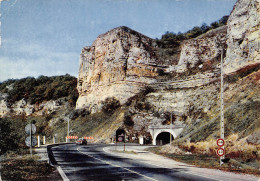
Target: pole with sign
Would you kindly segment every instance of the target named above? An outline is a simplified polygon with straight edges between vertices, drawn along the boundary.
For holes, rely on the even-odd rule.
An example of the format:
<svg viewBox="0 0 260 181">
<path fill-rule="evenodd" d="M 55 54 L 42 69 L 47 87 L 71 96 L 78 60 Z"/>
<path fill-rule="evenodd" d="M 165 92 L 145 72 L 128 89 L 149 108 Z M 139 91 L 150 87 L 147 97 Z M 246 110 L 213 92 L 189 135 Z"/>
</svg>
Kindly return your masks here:
<svg viewBox="0 0 260 181">
<path fill-rule="evenodd" d="M 36 127 L 33 123 L 32 125 L 32 120 L 29 125 L 28 123 L 25 128 L 25 132 L 29 135 L 26 139 L 25 142 L 28 147 L 30 147 L 30 154 L 32 157 L 32 147 L 34 147 L 37 143 L 37 139 L 33 136 L 32 135 L 36 133 Z"/>
<path fill-rule="evenodd" d="M 222 144 L 221 149 L 217 149 L 221 152 L 220 161 L 220 165 L 224 164 L 223 163 L 222 161 L 225 157 L 224 147 L 224 83 L 223 62 L 223 49 L 221 52 L 221 111 L 220 128 L 220 135 L 221 141 L 219 141 L 219 142 L 223 141 L 223 146 Z M 223 150 L 223 154 L 222 152 Z"/>
</svg>

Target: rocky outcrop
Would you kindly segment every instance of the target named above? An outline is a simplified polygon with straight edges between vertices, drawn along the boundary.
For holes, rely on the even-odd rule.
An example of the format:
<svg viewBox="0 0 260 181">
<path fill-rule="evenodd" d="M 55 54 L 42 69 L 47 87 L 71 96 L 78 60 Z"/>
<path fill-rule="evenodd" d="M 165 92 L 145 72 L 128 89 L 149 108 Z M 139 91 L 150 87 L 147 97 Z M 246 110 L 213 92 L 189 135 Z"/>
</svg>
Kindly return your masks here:
<svg viewBox="0 0 260 181">
<path fill-rule="evenodd" d="M 240 129 L 246 129 L 246 126 L 241 126 L 238 120 L 234 115 L 240 115 L 241 118 L 245 114 L 242 110 L 238 111 L 237 105 L 240 105 L 239 109 L 247 108 L 254 104 L 258 105 L 258 101 L 255 97 L 259 97 L 259 73 L 252 75 L 252 71 L 249 71 L 250 76 L 242 80 L 237 80 L 237 71 L 253 68 L 260 63 L 259 56 L 259 1 L 255 0 L 238 0 L 229 18 L 227 25 L 210 31 L 196 38 L 184 41 L 181 45 L 181 51 L 178 63 L 172 63 L 163 59 L 156 53 L 159 49 L 154 40 L 151 39 L 126 27 L 119 27 L 99 36 L 92 46 L 83 48 L 80 59 L 80 66 L 78 82 L 79 97 L 77 103 L 77 108 L 81 108 L 88 107 L 93 113 L 101 109 L 101 102 L 108 97 L 114 97 L 123 104 L 130 100 L 137 98 L 127 106 L 129 115 L 133 121 L 133 125 L 129 132 L 134 135 L 143 133 L 149 125 L 165 124 L 166 119 L 163 115 L 170 113 L 174 115 L 174 121 L 185 123 L 187 127 L 181 136 L 186 139 L 186 134 L 194 140 L 202 139 L 201 134 L 207 134 L 214 138 L 218 136 L 218 132 L 214 131 L 218 128 L 219 100 L 219 91 L 220 66 L 221 52 L 223 52 L 225 74 L 229 74 L 233 73 L 236 76 L 225 78 L 230 82 L 225 82 L 225 98 L 227 108 L 226 112 L 232 123 L 228 129 L 236 132 Z M 252 127 L 255 123 L 256 119 L 253 115 L 248 114 L 247 117 L 243 122 Z M 250 87 L 251 93 L 243 95 L 245 99 L 243 103 L 239 102 L 241 98 L 235 94 L 241 91 L 248 92 L 246 86 Z M 148 87 L 154 90 L 140 97 L 139 93 Z M 236 85 L 235 81 L 243 83 L 243 88 Z M 240 134 L 242 136 L 249 135 L 249 131 L 245 131 Z M 251 112 L 256 112 L 253 105 Z"/>
<path fill-rule="evenodd" d="M 225 61 L 225 73 L 230 74 L 244 68 L 249 67 L 249 68 L 256 65 L 260 63 L 260 33 L 259 29 L 260 23 L 260 4 L 259 0 L 238 0 L 234 7 L 227 24 L 228 27 L 227 32 L 227 53 Z"/>
<path fill-rule="evenodd" d="M 227 32 L 227 26 L 222 26 L 222 27 L 212 30 L 194 39 L 188 40 L 183 43 L 181 48 L 181 52 L 180 59 L 178 65 L 174 66 L 172 66 L 171 70 L 174 71 L 181 73 L 186 72 L 184 71 L 189 71 L 189 69 L 198 69 L 201 71 L 208 70 L 208 69 L 212 70 L 217 68 L 217 63 L 218 65 L 220 61 L 221 51 L 225 49 L 226 45 L 226 40 L 227 40 L 226 36 Z"/>
<path fill-rule="evenodd" d="M 133 96 L 142 90 L 145 85 L 156 81 L 158 64 L 158 59 L 153 50 L 156 45 L 155 41 L 149 38 L 126 27 L 119 27 L 99 36 L 92 46 L 83 48 L 80 58 L 80 67 L 78 81 L 78 85 L 79 97 L 77 103 L 77 108 L 88 107 L 94 112 L 98 109 L 100 109 L 100 103 L 107 97 L 116 97 L 121 103 L 125 103 L 127 99 Z"/>
<path fill-rule="evenodd" d="M 101 102 L 108 97 L 114 97 L 119 100 L 122 105 L 131 97 L 137 94 L 147 86 L 151 86 L 155 89 L 183 88 L 203 86 L 219 78 L 221 53 L 223 50 L 223 57 L 225 57 L 225 73 L 228 74 L 247 67 L 249 69 L 260 63 L 259 56 L 259 19 L 259 1 L 253 0 L 248 1 L 244 0 L 239 0 L 236 4 L 230 16 L 227 26 L 223 26 L 208 32 L 194 39 L 187 40 L 182 43 L 180 57 L 178 64 L 174 65 L 164 64 L 165 61 L 160 59 L 155 52 L 157 47 L 155 41 L 126 27 L 119 27 L 99 36 L 92 46 L 83 48 L 81 55 L 78 82 L 79 97 L 77 103 L 77 108 L 88 107 L 93 113 L 101 109 Z M 175 74 L 178 73 L 192 72 L 192 75 L 179 78 L 172 77 L 172 80 L 163 80 L 158 78 L 163 72 Z"/>
<path fill-rule="evenodd" d="M 226 46 L 226 26 L 225 26 L 209 32 L 197 38 L 185 42 L 182 46 L 181 57 L 177 66 L 173 66 L 166 64 L 164 65 L 160 58 L 156 56 L 155 51 L 157 47 L 155 42 L 151 39 L 126 27 L 122 27 L 116 28 L 104 34 L 99 36 L 92 46 L 83 48 L 80 60 L 80 68 L 78 82 L 79 97 L 77 103 L 77 108 L 81 108 L 88 107 L 93 113 L 101 109 L 101 102 L 108 97 L 115 97 L 122 105 L 130 98 L 137 94 L 147 86 L 151 87 L 156 90 L 161 89 L 192 87 L 202 86 L 216 80 L 216 76 L 214 72 L 218 68 L 221 50 Z M 174 81 L 176 79 L 164 81 L 158 78 L 160 71 L 171 72 L 182 72 L 189 71 L 189 68 L 196 68 L 201 69 L 201 71 L 182 80 Z M 172 102 L 166 103 L 168 106 Z"/>
<path fill-rule="evenodd" d="M 0 100 L 0 108 L 1 112 L 0 113 L 0 117 L 16 115 L 19 116 L 23 115 L 26 116 L 34 115 L 35 116 L 40 116 L 47 115 L 51 113 L 60 109 L 65 109 L 69 107 L 70 107 L 68 102 L 65 99 L 61 98 L 62 99 L 48 101 L 44 101 L 38 104 L 32 104 L 28 103 L 25 99 L 22 99 L 18 101 L 13 104 L 7 103 L 9 102 L 5 99 Z"/>
</svg>

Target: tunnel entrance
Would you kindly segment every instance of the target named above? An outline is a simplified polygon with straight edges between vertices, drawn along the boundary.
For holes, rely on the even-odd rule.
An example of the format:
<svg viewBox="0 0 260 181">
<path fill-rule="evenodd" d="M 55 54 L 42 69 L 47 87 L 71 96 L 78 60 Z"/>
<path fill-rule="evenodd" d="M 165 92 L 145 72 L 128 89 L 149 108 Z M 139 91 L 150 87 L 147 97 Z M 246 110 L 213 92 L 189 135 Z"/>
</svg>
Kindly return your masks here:
<svg viewBox="0 0 260 181">
<path fill-rule="evenodd" d="M 125 131 L 122 129 L 118 129 L 116 132 L 116 142 L 125 142 Z"/>
<path fill-rule="evenodd" d="M 156 145 L 162 145 L 169 144 L 170 143 L 170 139 L 173 140 L 174 139 L 172 134 L 171 134 L 168 132 L 163 132 L 159 134 L 156 138 Z"/>
</svg>

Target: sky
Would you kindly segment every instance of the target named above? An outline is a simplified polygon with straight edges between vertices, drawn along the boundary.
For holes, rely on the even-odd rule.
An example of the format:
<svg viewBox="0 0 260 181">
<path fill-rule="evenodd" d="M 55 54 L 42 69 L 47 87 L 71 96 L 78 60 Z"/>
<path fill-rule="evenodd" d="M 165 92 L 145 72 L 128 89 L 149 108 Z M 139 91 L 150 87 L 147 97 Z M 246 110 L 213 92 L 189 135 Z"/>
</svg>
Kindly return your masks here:
<svg viewBox="0 0 260 181">
<path fill-rule="evenodd" d="M 97 36 L 119 26 L 126 26 L 152 38 L 160 38 L 167 31 L 178 33 L 179 32 L 185 32 L 191 29 L 195 26 L 200 26 L 204 23 L 210 24 L 219 19 L 225 15 L 229 15 L 232 10 L 236 0 L 0 0 L 1 43 L 0 52 L 0 82 L 10 79 L 18 79 L 28 77 L 37 77 L 41 75 L 51 76 L 56 75 L 63 75 L 67 73 L 76 77 L 78 76 L 80 51 L 83 47 L 92 45 Z"/>
</svg>

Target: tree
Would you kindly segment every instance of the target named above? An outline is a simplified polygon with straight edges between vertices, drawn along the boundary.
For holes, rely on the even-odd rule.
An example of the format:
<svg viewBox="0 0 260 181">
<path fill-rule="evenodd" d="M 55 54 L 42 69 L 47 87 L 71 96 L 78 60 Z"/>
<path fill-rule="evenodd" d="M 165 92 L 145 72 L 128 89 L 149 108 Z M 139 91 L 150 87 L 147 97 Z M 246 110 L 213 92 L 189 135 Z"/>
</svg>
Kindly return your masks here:
<svg viewBox="0 0 260 181">
<path fill-rule="evenodd" d="M 115 110 L 119 108 L 121 106 L 119 101 L 116 99 L 114 98 L 116 97 L 109 97 L 105 99 L 106 100 L 101 102 L 102 106 L 102 110 L 106 113 L 111 114 L 113 114 Z"/>
<path fill-rule="evenodd" d="M 206 23 L 203 23 L 201 27 L 201 29 L 202 33 L 206 33 L 210 28 Z"/>
<path fill-rule="evenodd" d="M 23 132 L 19 129 L 23 128 L 21 127 L 21 123 L 16 120 L 10 120 L 10 118 L 0 118 L 0 133 L 1 131 L 0 138 L 0 143 L 1 155 L 7 152 L 8 151 L 14 151 L 19 149 L 21 145 L 22 140 L 22 135 L 21 135 L 24 131 Z"/>
</svg>

